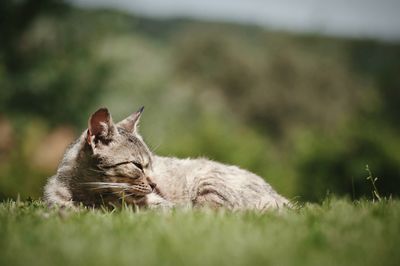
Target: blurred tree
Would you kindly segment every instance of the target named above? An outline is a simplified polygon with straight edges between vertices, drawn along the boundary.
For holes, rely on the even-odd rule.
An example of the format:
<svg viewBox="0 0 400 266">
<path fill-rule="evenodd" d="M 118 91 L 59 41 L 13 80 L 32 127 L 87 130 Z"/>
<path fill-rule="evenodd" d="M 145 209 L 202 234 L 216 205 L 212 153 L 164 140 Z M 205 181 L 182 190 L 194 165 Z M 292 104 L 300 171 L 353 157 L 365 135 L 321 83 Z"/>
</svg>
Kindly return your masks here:
<svg viewBox="0 0 400 266">
<path fill-rule="evenodd" d="M 198 88 L 202 90 L 216 89 L 222 93 L 227 104 L 249 124 L 278 139 L 285 140 L 294 129 L 307 127 L 318 130 L 332 131 L 347 118 L 355 114 L 370 96 L 366 84 L 355 77 L 347 66 L 343 54 L 327 53 L 321 54 L 317 52 L 321 45 L 332 50 L 336 47 L 329 48 L 329 40 L 316 40 L 303 49 L 307 40 L 266 36 L 266 48 L 262 46 L 256 46 L 238 34 L 223 34 L 218 30 L 211 31 L 184 39 L 178 44 L 177 71 L 201 84 Z"/>
<path fill-rule="evenodd" d="M 384 122 L 390 123 L 390 126 L 400 130 L 400 48 L 400 44 L 396 43 L 381 43 L 369 40 L 364 42 L 356 41 L 350 43 L 348 51 L 351 65 L 353 70 L 361 75 L 365 78 L 373 80 L 377 87 L 379 93 L 383 100 L 379 112 L 374 114 L 368 113 L 364 114 L 367 116 L 372 117 L 379 120 L 376 122 L 382 122 L 382 117 L 385 117 Z"/>
<path fill-rule="evenodd" d="M 0 3 L 0 85 L 1 89 L 0 98 L 0 112 L 8 114 L 27 114 L 40 116 L 54 124 L 65 122 L 75 124 L 81 122 L 82 115 L 90 107 L 90 103 L 100 94 L 107 69 L 106 64 L 95 60 L 90 50 L 90 43 L 95 42 L 93 34 L 83 35 L 72 28 L 64 27 L 56 17 L 67 15 L 70 9 L 68 5 L 59 0 L 7 0 Z"/>
<path fill-rule="evenodd" d="M 297 166 L 299 177 L 297 185 L 298 193 L 303 200 L 312 201 L 320 201 L 325 197 L 327 193 L 332 193 L 336 195 L 347 195 L 354 199 L 362 197 L 370 197 L 373 189 L 370 184 L 366 179 L 368 173 L 365 169 L 367 164 L 372 170 L 374 177 L 378 177 L 377 185 L 382 196 L 388 197 L 399 195 L 400 179 L 400 156 L 398 152 L 400 148 L 400 142 L 394 133 L 386 130 L 382 130 L 373 125 L 361 125 L 354 121 L 354 124 L 348 132 L 332 137 L 327 137 L 315 136 L 304 141 L 310 148 L 299 154 L 297 158 Z"/>
<path fill-rule="evenodd" d="M 9 72 L 16 72 L 21 71 L 28 66 L 28 63 L 35 63 L 28 60 L 25 60 L 27 55 L 24 48 L 24 35 L 28 29 L 39 15 L 43 14 L 45 12 L 56 12 L 62 15 L 62 11 L 67 7 L 61 0 L 5 0 L 0 2 L 0 32 L 1 40 L 0 44 L 1 56 L 6 69 Z"/>
</svg>

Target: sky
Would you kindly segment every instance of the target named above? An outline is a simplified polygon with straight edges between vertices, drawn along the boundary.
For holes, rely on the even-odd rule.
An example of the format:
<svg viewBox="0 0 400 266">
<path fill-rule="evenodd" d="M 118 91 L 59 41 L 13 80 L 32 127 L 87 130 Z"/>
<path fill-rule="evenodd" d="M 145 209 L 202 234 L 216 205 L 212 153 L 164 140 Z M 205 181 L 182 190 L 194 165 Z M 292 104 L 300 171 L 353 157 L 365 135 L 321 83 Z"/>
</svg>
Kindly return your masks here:
<svg viewBox="0 0 400 266">
<path fill-rule="evenodd" d="M 233 22 L 247 24 L 253 24 L 278 30 L 287 30 L 291 31 L 320 33 L 328 35 L 356 37 L 369 37 L 387 40 L 400 40 L 400 0 L 68 0 L 78 5 L 86 7 L 109 7 L 152 17 L 170 18 L 184 17 L 205 20 Z"/>
</svg>

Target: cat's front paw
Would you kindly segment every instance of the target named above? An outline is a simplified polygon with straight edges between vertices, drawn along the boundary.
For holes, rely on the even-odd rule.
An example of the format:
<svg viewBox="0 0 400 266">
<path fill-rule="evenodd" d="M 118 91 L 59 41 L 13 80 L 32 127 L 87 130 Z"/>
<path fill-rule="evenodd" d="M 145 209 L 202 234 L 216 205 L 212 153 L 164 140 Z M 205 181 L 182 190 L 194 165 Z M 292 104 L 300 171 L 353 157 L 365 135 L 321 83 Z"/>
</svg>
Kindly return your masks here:
<svg viewBox="0 0 400 266">
<path fill-rule="evenodd" d="M 169 209 L 173 208 L 174 204 L 166 200 L 159 195 L 155 193 L 151 193 L 146 196 L 146 200 L 147 206 L 149 209 Z"/>
</svg>

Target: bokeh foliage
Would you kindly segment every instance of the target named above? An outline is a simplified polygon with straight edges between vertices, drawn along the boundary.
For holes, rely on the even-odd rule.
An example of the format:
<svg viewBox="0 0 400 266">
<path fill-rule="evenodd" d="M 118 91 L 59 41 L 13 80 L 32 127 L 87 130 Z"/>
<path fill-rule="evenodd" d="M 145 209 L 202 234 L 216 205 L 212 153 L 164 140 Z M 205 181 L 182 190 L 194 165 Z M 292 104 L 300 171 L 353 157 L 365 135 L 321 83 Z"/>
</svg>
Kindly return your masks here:
<svg viewBox="0 0 400 266">
<path fill-rule="evenodd" d="M 43 169 L 31 163 L 35 152 L 48 142 L 48 135 L 61 126 L 73 127 L 77 133 L 83 130 L 89 114 L 101 105 L 109 107 L 117 121 L 143 104 L 147 108 L 140 127 L 144 137 L 158 154 L 185 157 L 207 156 L 213 159 L 242 166 L 261 175 L 286 196 L 315 201 L 322 199 L 328 192 L 357 198 L 370 195 L 371 188 L 365 177 L 369 174 L 364 170 L 367 163 L 379 179 L 377 183 L 382 195 L 400 195 L 400 149 L 399 132 L 400 74 L 400 44 L 365 40 L 356 40 L 268 31 L 255 27 L 183 20 L 154 20 L 107 10 L 83 10 L 71 7 L 59 1 L 26 1 L 2 1 L 1 6 L 1 23 L 0 68 L 0 114 L 12 127 L 10 145 L 0 145 L 0 197 L 40 196 L 45 177 L 54 173 L 56 165 Z"/>
<path fill-rule="evenodd" d="M 0 10 L 2 20 L 0 26 L 2 41 L 0 47 L 0 70 L 1 84 L 0 111 L 9 114 L 28 114 L 43 117 L 51 123 L 71 123 L 76 124 L 81 121 L 81 111 L 85 112 L 88 108 L 88 99 L 95 99 L 101 91 L 106 72 L 105 62 L 98 61 L 88 48 L 95 43 L 97 39 L 95 25 L 90 26 L 78 16 L 74 15 L 72 10 L 59 0 L 42 0 L 38 1 L 26 0 L 24 1 L 2 1 Z"/>
</svg>

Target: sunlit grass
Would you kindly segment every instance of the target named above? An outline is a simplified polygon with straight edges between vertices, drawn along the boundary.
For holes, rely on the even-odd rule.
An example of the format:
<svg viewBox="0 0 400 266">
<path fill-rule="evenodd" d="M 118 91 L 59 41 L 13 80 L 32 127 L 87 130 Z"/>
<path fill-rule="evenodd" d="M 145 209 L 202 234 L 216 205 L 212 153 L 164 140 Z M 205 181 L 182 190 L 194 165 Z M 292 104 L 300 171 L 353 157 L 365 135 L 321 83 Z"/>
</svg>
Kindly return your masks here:
<svg viewBox="0 0 400 266">
<path fill-rule="evenodd" d="M 11 201 L 0 204 L 0 265 L 203 265 L 398 265 L 400 261 L 398 250 L 400 242 L 400 202 L 395 200 L 377 202 L 363 201 L 353 203 L 346 200 L 328 199 L 322 205 L 308 204 L 299 209 L 259 214 L 251 212 L 243 213 L 218 212 L 203 210 L 175 210 L 171 212 L 162 212 L 146 211 L 134 212 L 128 208 L 111 212 L 100 210 L 82 210 L 75 212 L 66 210 L 48 209 L 40 202 L 19 202 Z"/>
</svg>

